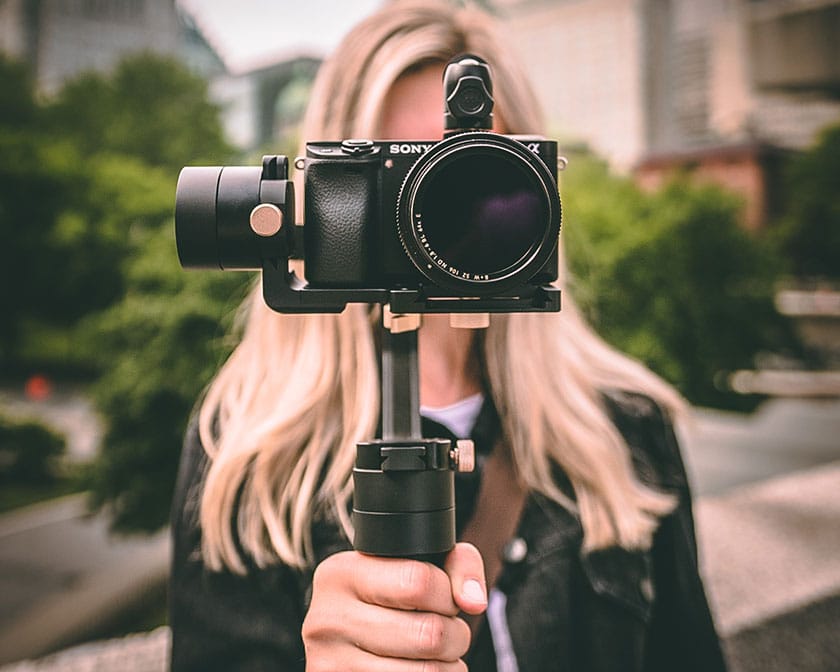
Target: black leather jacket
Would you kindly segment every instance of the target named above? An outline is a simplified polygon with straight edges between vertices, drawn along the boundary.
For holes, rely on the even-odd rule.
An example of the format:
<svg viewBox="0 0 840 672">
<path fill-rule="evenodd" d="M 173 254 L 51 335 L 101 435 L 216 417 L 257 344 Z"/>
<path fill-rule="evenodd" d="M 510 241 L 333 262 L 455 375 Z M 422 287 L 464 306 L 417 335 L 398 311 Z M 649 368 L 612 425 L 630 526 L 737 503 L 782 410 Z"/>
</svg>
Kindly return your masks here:
<svg viewBox="0 0 840 672">
<path fill-rule="evenodd" d="M 590 553 L 581 552 L 582 531 L 579 521 L 564 508 L 540 495 L 530 495 L 496 587 L 503 593 L 503 617 L 516 660 L 497 664 L 492 635 L 486 621 L 473 643 L 467 662 L 474 672 L 508 671 L 527 672 L 571 671 L 578 672 L 719 672 L 725 665 L 699 573 L 688 482 L 673 430 L 656 405 L 643 396 L 622 394 L 606 397 L 607 408 L 630 447 L 639 478 L 679 496 L 679 508 L 661 522 L 650 551 L 638 552 L 615 547 Z M 172 526 L 174 541 L 170 596 L 173 672 L 200 670 L 255 671 L 304 671 L 304 652 L 300 632 L 310 593 L 312 571 L 297 571 L 280 564 L 264 570 L 252 565 L 247 576 L 207 571 L 198 553 L 200 534 L 197 522 L 198 499 L 206 462 L 194 424 L 188 430 L 174 502 Z M 490 404 L 484 405 L 473 432 L 480 467 L 471 475 L 458 476 L 457 493 L 459 529 L 470 518 L 480 480 L 482 459 L 494 444 L 499 432 L 498 417 Z M 319 559 L 350 547 L 335 525 L 323 521 L 313 529 Z M 446 436 L 445 428 L 425 421 L 425 435 Z M 569 487 L 562 474 L 556 475 L 563 488 Z"/>
</svg>

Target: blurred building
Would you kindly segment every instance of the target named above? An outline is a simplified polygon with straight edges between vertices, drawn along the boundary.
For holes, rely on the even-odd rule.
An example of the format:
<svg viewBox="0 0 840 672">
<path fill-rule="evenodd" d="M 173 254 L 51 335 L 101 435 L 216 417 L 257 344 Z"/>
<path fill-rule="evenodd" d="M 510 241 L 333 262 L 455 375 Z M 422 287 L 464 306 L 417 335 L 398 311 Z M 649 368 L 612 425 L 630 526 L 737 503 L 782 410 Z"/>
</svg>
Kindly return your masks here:
<svg viewBox="0 0 840 672">
<path fill-rule="evenodd" d="M 572 138 L 581 138 L 617 165 L 629 168 L 648 155 L 716 145 L 759 140 L 781 147 L 802 148 L 811 142 L 816 131 L 840 116 L 840 0 L 494 0 L 492 4 L 510 27 L 511 39 L 526 60 L 555 131 Z"/>
<path fill-rule="evenodd" d="M 208 81 L 211 98 L 222 107 L 223 122 L 230 140 L 243 150 L 257 148 L 278 137 L 298 120 L 302 112 L 307 83 L 311 81 L 320 61 L 314 58 L 302 57 L 264 66 L 248 72 L 232 72 L 202 25 L 200 14 L 190 13 L 174 0 L 0 0 L 0 51 L 27 63 L 41 92 L 49 95 L 58 91 L 64 82 L 90 70 L 108 72 L 126 55 L 142 52 L 151 52 L 175 57 Z"/>
<path fill-rule="evenodd" d="M 243 71 L 229 67 L 224 58 L 224 51 L 216 46 L 213 31 L 206 26 L 201 12 L 179 4 L 178 10 L 181 27 L 181 56 L 190 68 L 208 78 L 211 98 L 222 107 L 223 119 L 229 140 L 242 150 L 259 149 L 291 133 L 302 116 L 310 85 L 321 62 L 319 58 L 303 55 L 284 58 Z"/>
<path fill-rule="evenodd" d="M 179 50 L 179 22 L 173 0 L 0 0 L 0 50 L 29 64 L 40 90 L 52 94 L 67 80 L 86 70 L 108 71 L 127 53 L 146 51 L 175 55 Z"/>
<path fill-rule="evenodd" d="M 493 0 L 492 5 L 510 26 L 511 40 L 525 57 L 546 109 L 552 132 L 570 141 L 581 140 L 621 170 L 634 170 L 643 185 L 655 186 L 676 168 L 692 171 L 737 188 L 748 196 L 747 224 L 758 227 L 774 210 L 774 185 L 785 151 L 802 149 L 812 143 L 820 129 L 840 118 L 840 0 L 510 0 Z"/>
</svg>

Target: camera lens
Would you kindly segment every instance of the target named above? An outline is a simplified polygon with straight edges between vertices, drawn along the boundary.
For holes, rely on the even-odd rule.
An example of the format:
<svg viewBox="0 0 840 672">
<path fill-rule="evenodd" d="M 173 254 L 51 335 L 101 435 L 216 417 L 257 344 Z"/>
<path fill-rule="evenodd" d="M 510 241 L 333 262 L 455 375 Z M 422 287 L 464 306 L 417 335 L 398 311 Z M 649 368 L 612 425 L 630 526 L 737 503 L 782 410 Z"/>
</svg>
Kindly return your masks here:
<svg viewBox="0 0 840 672">
<path fill-rule="evenodd" d="M 498 292 L 528 281 L 546 262 L 555 249 L 560 225 L 559 201 L 553 176 L 543 162 L 524 145 L 507 137 L 489 133 L 465 133 L 443 141 L 421 158 L 409 172 L 400 195 L 398 225 L 403 246 L 414 265 L 432 281 L 443 286 L 482 293 Z"/>
<path fill-rule="evenodd" d="M 450 161 L 428 176 L 421 216 L 426 236 L 441 256 L 458 269 L 476 275 L 501 271 L 513 266 L 527 255 L 535 241 L 540 241 L 548 214 L 544 201 L 534 190 L 532 177 L 505 155 L 473 153 Z"/>
</svg>

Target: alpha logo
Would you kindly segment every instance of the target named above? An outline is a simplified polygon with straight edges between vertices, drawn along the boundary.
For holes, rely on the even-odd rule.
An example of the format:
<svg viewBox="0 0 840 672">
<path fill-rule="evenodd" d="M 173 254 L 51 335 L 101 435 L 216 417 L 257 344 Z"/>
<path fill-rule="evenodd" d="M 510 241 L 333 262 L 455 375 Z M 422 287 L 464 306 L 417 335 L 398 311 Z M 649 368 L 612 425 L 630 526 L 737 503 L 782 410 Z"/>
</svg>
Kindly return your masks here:
<svg viewBox="0 0 840 672">
<path fill-rule="evenodd" d="M 411 143 L 403 143 L 401 144 L 391 144 L 389 147 L 390 154 L 422 154 L 426 152 L 434 146 L 433 144 Z"/>
</svg>

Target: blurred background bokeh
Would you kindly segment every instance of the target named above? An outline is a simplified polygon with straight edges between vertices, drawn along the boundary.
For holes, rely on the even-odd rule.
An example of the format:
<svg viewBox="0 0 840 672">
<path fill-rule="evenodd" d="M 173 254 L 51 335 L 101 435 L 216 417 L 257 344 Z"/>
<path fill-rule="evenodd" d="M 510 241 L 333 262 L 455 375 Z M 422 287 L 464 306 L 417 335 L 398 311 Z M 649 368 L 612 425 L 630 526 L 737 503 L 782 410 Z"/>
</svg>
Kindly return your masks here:
<svg viewBox="0 0 840 672">
<path fill-rule="evenodd" d="M 177 172 L 187 164 L 258 163 L 262 153 L 297 154 L 299 123 L 318 64 L 349 26 L 386 0 L 285 2 L 262 0 L 0 0 L 0 664 L 16 670 L 164 670 L 166 644 L 167 518 L 183 430 L 195 400 L 233 345 L 229 332 L 239 303 L 254 278 L 249 274 L 184 272 L 177 263 L 172 225 Z M 523 57 L 544 104 L 549 130 L 570 162 L 560 181 L 572 291 L 599 333 L 673 382 L 694 406 L 694 421 L 681 436 L 695 489 L 702 556 L 711 598 L 735 670 L 840 670 L 840 244 L 840 0 L 483 0 L 480 4 L 499 16 Z"/>
</svg>

